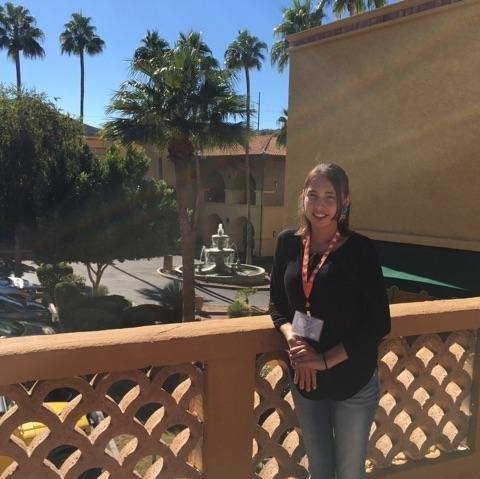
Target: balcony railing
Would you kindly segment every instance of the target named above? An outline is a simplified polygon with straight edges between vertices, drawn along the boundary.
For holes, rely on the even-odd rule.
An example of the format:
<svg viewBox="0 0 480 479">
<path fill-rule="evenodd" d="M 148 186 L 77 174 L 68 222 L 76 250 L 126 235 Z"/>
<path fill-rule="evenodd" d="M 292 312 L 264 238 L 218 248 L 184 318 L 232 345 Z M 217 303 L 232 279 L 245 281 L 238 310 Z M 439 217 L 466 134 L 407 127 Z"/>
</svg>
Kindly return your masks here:
<svg viewBox="0 0 480 479">
<path fill-rule="evenodd" d="M 0 392 L 12 405 L 0 420 L 0 452 L 10 463 L 0 477 L 37 479 L 62 478 L 96 477 L 118 479 L 137 477 L 151 478 L 266 479 L 307 478 L 307 463 L 288 387 L 283 341 L 267 316 L 97 332 L 2 340 L 0 347 Z M 392 305 L 393 330 L 381 346 L 379 365 L 382 396 L 371 434 L 367 465 L 372 477 L 387 477 L 424 479 L 475 478 L 480 464 L 480 350 L 478 336 L 480 325 L 480 298 Z M 34 421 L 43 426 L 30 442 L 18 435 L 18 427 Z M 70 392 L 70 398 L 59 413 L 50 406 L 49 398 Z M 55 452 L 68 445 L 68 457 L 54 460 Z M 85 416 L 92 421 L 89 429 L 78 425 Z"/>
</svg>

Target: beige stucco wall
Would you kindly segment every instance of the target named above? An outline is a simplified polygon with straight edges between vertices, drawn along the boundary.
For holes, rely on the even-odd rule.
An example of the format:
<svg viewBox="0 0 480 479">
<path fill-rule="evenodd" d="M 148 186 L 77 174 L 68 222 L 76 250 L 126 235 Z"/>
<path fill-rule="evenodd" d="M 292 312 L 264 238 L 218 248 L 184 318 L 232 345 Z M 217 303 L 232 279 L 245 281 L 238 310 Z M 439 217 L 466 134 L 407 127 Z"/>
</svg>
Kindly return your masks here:
<svg viewBox="0 0 480 479">
<path fill-rule="evenodd" d="M 265 156 L 264 161 L 263 190 L 263 196 L 262 200 L 264 206 L 274 206 L 283 205 L 284 200 L 285 176 L 285 157 L 269 157 Z"/>
<path fill-rule="evenodd" d="M 277 234 L 283 230 L 283 218 L 284 206 L 266 206 L 263 211 L 262 224 L 261 251 L 261 256 L 273 256 Z"/>
<path fill-rule="evenodd" d="M 200 205 L 199 234 L 209 245 L 211 234 L 217 231 L 218 221 L 222 222 L 226 232 L 241 252 L 243 248 L 243 225 L 246 220 L 244 156 L 213 156 L 201 160 L 202 194 L 202 201 L 210 180 L 217 174 L 221 175 L 225 184 L 225 203 L 203 201 Z M 257 189 L 255 190 L 256 204 L 251 206 L 251 221 L 254 231 L 254 255 L 265 256 L 273 256 L 276 235 L 283 229 L 283 210 L 285 163 L 285 158 L 265 155 L 261 157 L 254 155 L 251 159 L 251 173 Z M 172 162 L 163 157 L 163 169 L 164 179 L 174 187 L 175 181 L 175 175 Z"/>
<path fill-rule="evenodd" d="M 480 0 L 463 0 L 457 3 L 311 43 L 291 49 L 289 116 L 285 195 L 285 227 L 295 224 L 297 196 L 306 174 L 314 164 L 318 153 L 320 161 L 340 163 L 350 175 L 353 203 L 353 226 L 375 238 L 387 240 L 474 250 L 480 249 Z M 374 12 L 316 29 L 320 32 L 380 14 Z M 398 9 L 425 3 L 420 0 L 399 3 L 381 10 L 388 14 Z M 297 40 L 311 35 L 311 31 L 292 38 Z"/>
</svg>

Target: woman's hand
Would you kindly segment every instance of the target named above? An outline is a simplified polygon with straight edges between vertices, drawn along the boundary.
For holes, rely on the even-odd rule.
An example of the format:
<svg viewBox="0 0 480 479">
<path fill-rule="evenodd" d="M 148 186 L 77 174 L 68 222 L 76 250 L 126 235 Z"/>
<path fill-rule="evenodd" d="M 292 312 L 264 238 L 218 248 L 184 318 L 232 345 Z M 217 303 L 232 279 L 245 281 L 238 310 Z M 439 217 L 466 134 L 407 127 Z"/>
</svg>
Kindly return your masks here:
<svg viewBox="0 0 480 479">
<path fill-rule="evenodd" d="M 291 362 L 293 367 L 302 366 L 311 368 L 317 370 L 324 370 L 324 363 L 320 354 L 315 351 L 308 343 L 304 342 L 302 344 L 296 344 L 295 346 L 291 347 L 289 353 Z"/>
<path fill-rule="evenodd" d="M 311 349 L 313 350 L 303 337 L 293 334 L 286 339 L 289 345 L 289 355 L 292 366 L 294 369 L 294 384 L 298 385 L 299 389 L 308 391 L 316 389 L 316 370 L 308 365 L 301 363 L 294 359 L 293 351 Z"/>
<path fill-rule="evenodd" d="M 294 384 L 298 385 L 299 389 L 309 392 L 316 389 L 317 385 L 316 380 L 316 375 L 317 371 L 314 369 L 309 367 L 302 364 L 297 364 L 294 368 Z"/>
</svg>

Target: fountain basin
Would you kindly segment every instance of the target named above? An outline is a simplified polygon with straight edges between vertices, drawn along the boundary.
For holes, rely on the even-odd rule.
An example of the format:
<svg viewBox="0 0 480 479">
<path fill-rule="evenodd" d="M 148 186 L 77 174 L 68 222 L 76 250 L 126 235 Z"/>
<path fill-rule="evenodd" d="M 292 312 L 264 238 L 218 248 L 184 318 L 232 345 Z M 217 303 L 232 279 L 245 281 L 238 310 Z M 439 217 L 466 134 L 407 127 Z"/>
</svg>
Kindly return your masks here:
<svg viewBox="0 0 480 479">
<path fill-rule="evenodd" d="M 241 269 L 232 274 L 227 275 L 214 272 L 215 265 L 203 266 L 195 271 L 195 280 L 210 283 L 238 286 L 261 286 L 267 284 L 268 282 L 266 275 L 265 269 L 257 266 L 246 264 L 241 264 Z M 175 272 L 181 275 L 182 273 L 182 266 L 175 268 Z"/>
</svg>

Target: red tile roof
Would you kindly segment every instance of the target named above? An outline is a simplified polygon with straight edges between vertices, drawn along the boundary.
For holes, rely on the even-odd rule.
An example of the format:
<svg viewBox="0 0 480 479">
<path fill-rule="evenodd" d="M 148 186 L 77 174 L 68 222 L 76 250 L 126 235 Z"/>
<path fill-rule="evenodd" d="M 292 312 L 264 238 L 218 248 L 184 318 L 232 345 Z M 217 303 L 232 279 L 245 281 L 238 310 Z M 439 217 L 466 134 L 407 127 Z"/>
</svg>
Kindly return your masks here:
<svg viewBox="0 0 480 479">
<path fill-rule="evenodd" d="M 286 148 L 282 146 L 277 145 L 276 140 L 276 135 L 272 134 L 265 135 L 257 135 L 251 138 L 249 153 L 251 155 L 275 155 L 286 156 Z M 226 156 L 245 155 L 245 148 L 239 144 L 234 146 L 223 149 L 217 147 L 215 148 L 204 150 L 204 156 Z"/>
</svg>

